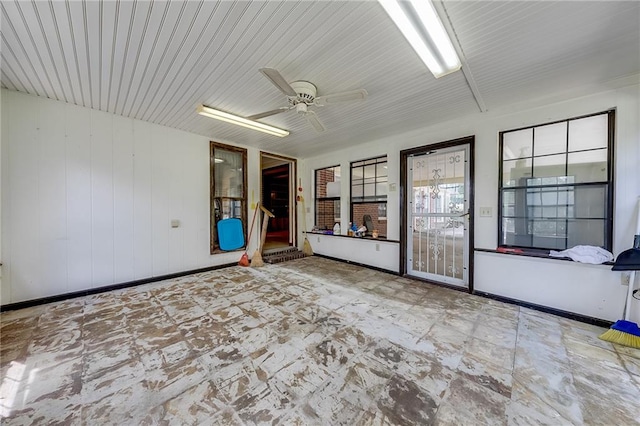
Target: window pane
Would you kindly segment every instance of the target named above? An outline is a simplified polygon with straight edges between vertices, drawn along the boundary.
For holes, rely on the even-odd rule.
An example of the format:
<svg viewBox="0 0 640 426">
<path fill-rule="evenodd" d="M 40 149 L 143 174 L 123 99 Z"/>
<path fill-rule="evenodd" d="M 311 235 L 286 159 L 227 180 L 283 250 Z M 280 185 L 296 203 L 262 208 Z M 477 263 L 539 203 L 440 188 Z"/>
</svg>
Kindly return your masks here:
<svg viewBox="0 0 640 426">
<path fill-rule="evenodd" d="M 532 167 L 532 159 L 522 159 L 520 160 L 511 160 L 503 162 L 503 186 L 523 186 L 527 184 L 526 179 L 527 178 L 531 177 Z"/>
<path fill-rule="evenodd" d="M 377 183 L 376 186 L 376 194 L 380 196 L 381 195 L 387 195 L 387 188 L 388 186 L 386 182 L 382 183 Z"/>
<path fill-rule="evenodd" d="M 503 160 L 515 159 L 517 158 L 530 157 L 532 154 L 532 150 L 533 130 L 531 128 L 522 130 L 504 133 L 503 136 Z"/>
<path fill-rule="evenodd" d="M 567 122 L 563 122 L 544 126 L 536 127 L 534 135 L 534 156 L 553 154 L 566 152 L 567 140 Z"/>
<path fill-rule="evenodd" d="M 533 160 L 533 176 L 536 178 L 565 176 L 565 165 L 566 157 L 564 153 L 560 155 L 553 155 L 542 157 L 535 157 Z M 555 184 L 555 181 L 544 181 L 540 180 L 539 184 Z"/>
<path fill-rule="evenodd" d="M 598 148 L 607 148 L 608 144 L 608 113 L 595 116 L 569 121 L 569 151 L 575 151 Z"/>
<path fill-rule="evenodd" d="M 334 224 L 339 221 L 340 217 L 340 205 L 339 201 L 335 200 L 316 200 L 316 215 L 315 222 L 316 226 L 322 229 L 333 229 Z"/>
<path fill-rule="evenodd" d="M 516 212 L 515 207 L 515 190 L 504 190 L 502 197 L 502 212 L 503 216 L 515 216 Z"/>
<path fill-rule="evenodd" d="M 605 246 L 605 236 L 604 231 L 606 228 L 604 220 L 573 220 L 568 222 L 568 237 L 567 248 L 579 245 L 584 245 Z"/>
<path fill-rule="evenodd" d="M 356 168 L 352 168 L 352 179 L 354 182 L 358 180 L 362 180 L 364 177 L 364 168 L 362 167 L 354 167 Z"/>
<path fill-rule="evenodd" d="M 333 197 L 340 197 L 340 166 L 335 167 L 332 167 L 316 170 L 315 176 L 316 198 Z"/>
<path fill-rule="evenodd" d="M 381 163 L 377 164 L 376 169 L 376 171 L 378 178 L 382 177 L 386 177 L 388 174 L 387 169 L 388 171 L 387 163 L 385 162 L 383 163 Z"/>
<path fill-rule="evenodd" d="M 369 183 L 371 184 L 365 184 L 364 187 L 364 195 L 365 197 L 370 196 L 375 196 L 375 184 L 373 183 Z"/>
<path fill-rule="evenodd" d="M 241 153 L 215 148 L 215 159 L 214 163 L 215 175 L 215 189 L 214 193 L 216 197 L 236 197 L 240 198 L 244 197 L 243 190 L 243 156 Z"/>
<path fill-rule="evenodd" d="M 372 165 L 368 165 L 364 167 L 364 175 L 365 179 L 371 179 L 371 178 L 375 179 L 376 175 L 376 165 L 374 164 Z"/>
<path fill-rule="evenodd" d="M 367 234 L 369 237 L 374 229 L 378 231 L 379 236 L 386 237 L 387 233 L 386 206 L 386 202 L 384 203 L 371 203 L 353 204 L 353 221 L 358 227 L 364 224 L 367 226 Z M 372 229 L 370 229 L 366 224 L 366 214 L 370 217 Z"/>
<path fill-rule="evenodd" d="M 354 197 L 362 197 L 363 195 L 363 186 L 361 185 L 353 185 L 352 188 L 351 196 Z"/>
<path fill-rule="evenodd" d="M 526 246 L 525 247 L 531 246 L 532 242 L 532 237 L 528 230 L 528 224 L 526 219 L 503 218 L 502 237 L 502 245 Z"/>
<path fill-rule="evenodd" d="M 575 182 L 600 182 L 607 181 L 608 172 L 607 169 L 607 149 L 597 149 L 599 150 L 588 151 L 568 154 L 568 175 L 574 176 Z"/>
<path fill-rule="evenodd" d="M 574 197 L 575 201 L 574 206 L 574 211 L 575 217 L 580 219 L 589 218 L 595 218 L 602 219 L 607 217 L 607 196 L 606 185 L 594 186 L 576 187 L 574 191 L 575 193 Z"/>
</svg>

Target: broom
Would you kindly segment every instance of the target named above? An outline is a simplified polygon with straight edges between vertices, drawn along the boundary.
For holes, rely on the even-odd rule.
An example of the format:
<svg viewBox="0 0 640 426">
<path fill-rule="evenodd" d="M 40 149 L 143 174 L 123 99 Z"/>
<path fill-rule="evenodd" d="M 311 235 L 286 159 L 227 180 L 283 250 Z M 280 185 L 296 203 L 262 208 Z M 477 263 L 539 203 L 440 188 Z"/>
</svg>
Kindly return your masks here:
<svg viewBox="0 0 640 426">
<path fill-rule="evenodd" d="M 302 204 L 303 216 L 302 214 L 303 220 L 303 231 L 305 236 L 302 251 L 305 256 L 312 256 L 314 253 L 310 243 L 307 238 L 306 215 L 306 210 L 304 200 L 302 193 L 303 190 L 301 184 L 301 180 L 299 180 L 299 185 L 298 189 L 300 193 L 298 197 Z"/>
<path fill-rule="evenodd" d="M 245 251 L 241 257 L 240 261 L 239 262 L 239 266 L 249 267 L 249 263 L 248 252 L 247 252 L 249 244 L 250 243 L 253 229 L 257 212 L 259 209 L 259 202 L 256 206 L 252 220 L 249 234 L 247 240 Z"/>
<path fill-rule="evenodd" d="M 255 251 L 253 256 L 251 260 L 251 267 L 264 267 L 264 262 L 261 255 L 265 243 L 268 225 L 269 218 L 274 216 L 271 212 L 262 206 L 259 206 L 259 209 L 263 211 L 263 218 L 261 236 L 259 248 Z"/>
<path fill-rule="evenodd" d="M 640 329 L 636 323 L 630 321 L 630 309 L 634 298 L 633 294 L 634 292 L 633 288 L 635 283 L 636 270 L 640 270 L 640 197 L 638 202 L 637 225 L 633 248 L 625 251 L 618 256 L 612 270 L 629 270 L 630 272 L 627 296 L 623 314 L 625 320 L 619 320 L 614 323 L 609 330 L 598 337 L 602 340 L 634 348 L 640 349 Z"/>
</svg>

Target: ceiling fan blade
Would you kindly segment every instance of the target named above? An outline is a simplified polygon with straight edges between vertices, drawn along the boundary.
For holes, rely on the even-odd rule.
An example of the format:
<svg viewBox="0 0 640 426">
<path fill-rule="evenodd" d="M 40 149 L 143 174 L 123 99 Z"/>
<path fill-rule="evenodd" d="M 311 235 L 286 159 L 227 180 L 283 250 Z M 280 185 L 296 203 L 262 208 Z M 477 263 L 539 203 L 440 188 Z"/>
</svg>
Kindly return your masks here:
<svg viewBox="0 0 640 426">
<path fill-rule="evenodd" d="M 257 120 L 266 117 L 281 113 L 290 110 L 290 108 L 288 107 L 282 107 L 280 108 L 264 112 L 250 116 L 246 117 L 247 119 L 252 120 Z"/>
<path fill-rule="evenodd" d="M 325 127 L 324 126 L 320 121 L 314 111 L 307 111 L 305 115 L 310 124 L 314 127 L 316 131 L 320 132 L 324 132 L 325 131 Z"/>
<path fill-rule="evenodd" d="M 315 105 L 321 106 L 345 102 L 360 101 L 365 100 L 368 94 L 366 90 L 362 89 L 332 94 L 320 96 L 315 98 Z"/>
<path fill-rule="evenodd" d="M 269 68 L 261 68 L 259 71 L 266 77 L 280 90 L 287 96 L 297 97 L 297 93 L 292 87 L 277 70 Z"/>
</svg>

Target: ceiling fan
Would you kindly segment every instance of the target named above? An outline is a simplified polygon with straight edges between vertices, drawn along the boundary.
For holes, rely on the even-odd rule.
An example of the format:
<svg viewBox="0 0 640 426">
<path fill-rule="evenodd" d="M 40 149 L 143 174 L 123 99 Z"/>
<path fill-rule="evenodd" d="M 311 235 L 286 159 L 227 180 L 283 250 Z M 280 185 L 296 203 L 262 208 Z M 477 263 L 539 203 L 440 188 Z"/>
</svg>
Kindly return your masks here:
<svg viewBox="0 0 640 426">
<path fill-rule="evenodd" d="M 366 100 L 367 94 L 366 90 L 362 89 L 326 95 L 317 96 L 317 88 L 313 83 L 306 81 L 296 81 L 289 83 L 283 77 L 277 70 L 270 68 L 261 68 L 259 71 L 273 84 L 283 93 L 288 97 L 288 106 L 284 106 L 276 109 L 246 117 L 251 120 L 257 120 L 266 117 L 295 109 L 297 113 L 304 115 L 317 132 L 322 132 L 326 129 L 315 113 L 310 107 L 321 107 L 339 103 Z"/>
</svg>

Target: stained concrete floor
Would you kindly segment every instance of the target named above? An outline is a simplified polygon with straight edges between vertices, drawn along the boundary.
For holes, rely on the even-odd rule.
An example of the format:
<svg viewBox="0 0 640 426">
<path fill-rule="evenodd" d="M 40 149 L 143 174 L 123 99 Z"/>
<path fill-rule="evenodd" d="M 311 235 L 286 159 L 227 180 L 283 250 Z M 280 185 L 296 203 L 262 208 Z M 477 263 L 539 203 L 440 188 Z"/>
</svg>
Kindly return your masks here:
<svg viewBox="0 0 640 426">
<path fill-rule="evenodd" d="M 640 423 L 640 351 L 609 344 L 596 338 L 604 329 L 530 310 L 321 258 L 313 257 L 257 269 L 234 267 L 132 288 L 1 314 L 1 412 L 3 424 L 262 424 L 437 424 L 441 425 L 512 424 L 588 424 L 627 425 Z"/>
</svg>

